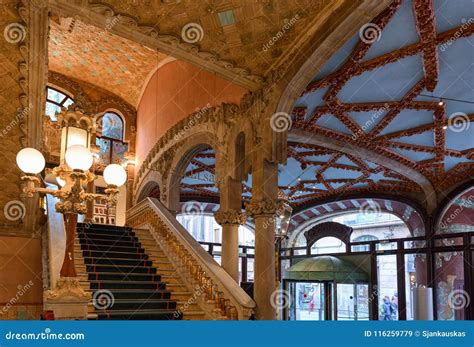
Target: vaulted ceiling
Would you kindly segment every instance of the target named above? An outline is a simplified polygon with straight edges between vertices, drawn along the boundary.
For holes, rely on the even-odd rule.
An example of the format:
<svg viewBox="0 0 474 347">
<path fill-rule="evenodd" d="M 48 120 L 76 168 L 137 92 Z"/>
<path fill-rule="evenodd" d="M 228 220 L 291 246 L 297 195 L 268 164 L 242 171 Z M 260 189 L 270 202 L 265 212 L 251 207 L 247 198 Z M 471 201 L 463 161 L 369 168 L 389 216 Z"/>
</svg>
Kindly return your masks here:
<svg viewBox="0 0 474 347">
<path fill-rule="evenodd" d="M 292 127 L 289 132 L 288 164 L 280 167 L 279 182 L 281 192 L 294 207 L 316 204 L 320 201 L 361 193 L 384 193 L 418 196 L 420 203 L 430 198 L 426 186 L 436 195 L 474 176 L 474 75 L 473 63 L 474 51 L 474 8 L 471 0 L 450 1 L 446 0 L 395 0 L 387 9 L 365 26 L 335 54 L 317 74 L 296 102 L 292 116 Z M 196 156 L 183 182 L 183 192 L 186 198 L 201 196 L 218 197 L 218 192 L 209 180 L 205 182 L 199 176 L 189 177 L 193 170 L 212 173 L 214 165 L 212 150 Z M 198 168 L 198 160 L 205 165 Z M 248 190 L 244 196 L 249 197 Z"/>
<path fill-rule="evenodd" d="M 202 1 L 189 0 L 137 1 L 107 0 L 107 4 L 114 8 L 117 13 L 126 13 L 134 17 L 142 24 L 157 28 L 160 33 L 186 36 L 185 26 L 192 29 L 197 36 L 189 36 L 201 49 L 216 54 L 223 60 L 231 62 L 240 67 L 248 69 L 251 73 L 262 76 L 266 74 L 272 65 L 297 39 L 315 21 L 327 10 L 331 11 L 342 5 L 345 1 L 315 0 L 283 1 L 268 0 L 260 1 L 236 0 Z"/>
<path fill-rule="evenodd" d="M 147 77 L 167 56 L 152 50 L 142 45 L 110 33 L 108 30 L 83 23 L 79 20 L 71 18 L 55 18 L 51 23 L 49 45 L 48 49 L 49 69 L 67 76 L 90 83 L 115 94 L 122 98 L 130 104 L 136 106 Z M 113 26 L 113 21 L 109 25 Z"/>
</svg>

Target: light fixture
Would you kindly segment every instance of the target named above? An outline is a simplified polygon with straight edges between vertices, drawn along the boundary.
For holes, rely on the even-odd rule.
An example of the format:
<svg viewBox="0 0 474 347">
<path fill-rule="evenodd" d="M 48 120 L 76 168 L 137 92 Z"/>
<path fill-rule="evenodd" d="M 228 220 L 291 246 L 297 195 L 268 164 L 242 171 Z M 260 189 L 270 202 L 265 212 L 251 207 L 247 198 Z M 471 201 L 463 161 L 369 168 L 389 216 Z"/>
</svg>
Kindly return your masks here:
<svg viewBox="0 0 474 347">
<path fill-rule="evenodd" d="M 68 148 L 65 154 L 65 160 L 67 164 L 72 170 L 76 170 L 87 171 L 92 166 L 93 162 L 93 158 L 92 154 L 89 149 L 81 145 L 73 145 Z"/>
<path fill-rule="evenodd" d="M 446 125 L 442 127 L 444 129 L 442 130 L 447 130 L 448 128 L 448 126 Z"/>
<path fill-rule="evenodd" d="M 61 139 L 60 162 L 62 165 L 65 159 L 65 155 L 70 146 L 79 145 L 90 149 L 90 133 L 92 129 L 92 122 L 91 118 L 83 113 L 77 106 L 75 109 L 62 110 L 57 116 L 59 125 L 61 126 Z"/>
<path fill-rule="evenodd" d="M 115 164 L 109 164 L 104 170 L 103 175 L 104 179 L 108 185 L 112 185 L 118 187 L 122 186 L 126 181 L 127 179 L 127 175 L 125 170 L 121 165 Z"/>
<path fill-rule="evenodd" d="M 287 235 L 289 224 L 291 217 L 292 212 L 292 208 L 288 203 L 284 201 L 280 201 L 280 205 L 277 211 L 279 218 L 276 218 L 276 222 L 275 235 L 277 239 L 282 239 L 286 237 Z"/>
<path fill-rule="evenodd" d="M 438 103 L 439 106 L 443 106 L 445 104 L 443 100 L 440 100 Z"/>
<path fill-rule="evenodd" d="M 39 173 L 44 169 L 45 165 L 45 158 L 41 152 L 33 148 L 24 148 L 17 153 L 16 160 L 17 164 L 20 169 L 26 174 L 35 175 Z"/>
<path fill-rule="evenodd" d="M 83 188 L 95 180 L 96 176 L 89 170 L 93 163 L 93 156 L 89 148 L 90 137 L 89 133 L 91 122 L 89 117 L 78 111 L 63 110 L 57 115 L 63 127 L 68 129 L 64 132 L 66 136 L 62 138 L 61 148 L 64 149 L 64 157 L 60 166 L 53 168 L 52 172 L 61 187 L 57 189 L 42 188 L 40 179 L 35 176 L 45 168 L 45 157 L 34 148 L 24 148 L 17 155 L 17 163 L 19 167 L 26 175 L 21 178 L 27 183 L 23 188 L 24 194 L 28 197 L 33 197 L 36 193 L 49 194 L 59 199 L 55 206 L 56 211 L 63 214 L 66 234 L 66 249 L 59 279 L 56 287 L 66 286 L 73 291 L 84 293 L 77 278 L 74 262 L 74 243 L 78 214 L 86 214 L 88 210 L 86 203 L 101 198 L 105 198 L 109 208 L 116 206 L 119 191 L 117 187 L 123 185 L 127 179 L 127 174 L 121 166 L 116 164 L 109 165 L 104 173 L 104 178 L 108 184 L 104 194 L 87 193 Z M 76 125 L 78 129 L 86 132 L 77 132 L 71 128 L 71 124 Z M 74 288 L 70 287 L 73 282 Z"/>
</svg>

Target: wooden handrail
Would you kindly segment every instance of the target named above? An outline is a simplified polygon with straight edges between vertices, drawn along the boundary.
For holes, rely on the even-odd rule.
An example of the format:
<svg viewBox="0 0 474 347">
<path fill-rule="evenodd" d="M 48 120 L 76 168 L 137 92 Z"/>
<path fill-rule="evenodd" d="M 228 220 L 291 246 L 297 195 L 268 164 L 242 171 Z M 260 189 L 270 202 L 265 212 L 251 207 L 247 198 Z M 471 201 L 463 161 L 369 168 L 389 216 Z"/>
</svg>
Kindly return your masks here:
<svg viewBox="0 0 474 347">
<path fill-rule="evenodd" d="M 127 211 L 127 225 L 133 227 L 148 226 L 160 241 L 167 243 L 167 247 L 178 257 L 187 270 L 198 284 L 206 288 L 207 301 L 216 304 L 216 310 L 231 319 L 237 319 L 244 320 L 249 319 L 255 307 L 255 303 L 248 295 L 214 259 L 156 198 L 147 198 Z"/>
</svg>

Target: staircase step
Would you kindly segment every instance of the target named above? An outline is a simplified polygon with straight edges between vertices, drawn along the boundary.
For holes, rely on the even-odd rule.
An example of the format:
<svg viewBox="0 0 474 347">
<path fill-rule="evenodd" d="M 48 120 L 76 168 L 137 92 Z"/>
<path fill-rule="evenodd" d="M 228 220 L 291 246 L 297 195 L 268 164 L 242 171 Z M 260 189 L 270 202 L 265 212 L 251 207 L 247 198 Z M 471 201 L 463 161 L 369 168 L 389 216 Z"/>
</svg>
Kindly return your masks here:
<svg viewBox="0 0 474 347">
<path fill-rule="evenodd" d="M 88 273 L 88 280 L 91 281 L 95 280 L 96 281 L 126 281 L 124 282 L 133 281 L 139 281 L 156 282 L 154 281 L 161 282 L 161 276 L 154 274 L 132 273 L 127 273 L 113 272 L 111 273 L 97 272 L 95 273 Z"/>
<path fill-rule="evenodd" d="M 166 290 L 158 290 L 136 289 L 111 289 L 112 294 L 115 300 L 131 300 L 135 299 L 140 300 L 170 300 L 171 296 L 170 292 Z M 94 292 L 93 290 L 89 289 L 88 292 Z M 175 301 L 174 299 L 171 301 Z"/>
<path fill-rule="evenodd" d="M 83 259 L 85 264 L 88 265 L 95 265 L 93 264 L 100 265 L 112 265 L 123 266 L 121 265 L 149 267 L 152 266 L 152 262 L 150 260 L 130 259 L 125 259 L 113 258 L 115 259 L 107 258 L 94 258 L 84 257 Z"/>
<path fill-rule="evenodd" d="M 140 242 L 139 242 L 135 240 L 121 240 L 99 239 L 89 239 L 83 238 L 83 242 L 84 240 L 86 245 L 91 245 L 100 246 L 102 245 L 107 246 L 111 245 L 119 247 L 136 247 L 140 248 L 141 246 Z M 82 243 L 78 242 L 74 245 L 81 247 L 81 244 Z"/>
<path fill-rule="evenodd" d="M 78 227 L 77 232 L 78 235 L 82 234 L 87 235 L 99 235 L 97 234 L 106 235 L 113 235 L 134 236 L 135 234 L 132 230 L 128 229 L 120 229 L 122 228 L 110 229 L 105 228 L 83 229 L 79 228 Z"/>
<path fill-rule="evenodd" d="M 152 310 L 128 310 L 114 311 L 110 311 L 106 313 L 101 313 L 98 311 L 97 315 L 99 320 L 107 319 L 108 320 L 173 320 L 182 319 L 181 314 L 174 310 L 159 310 L 156 309 Z"/>
<path fill-rule="evenodd" d="M 89 272 L 116 272 L 125 274 L 128 273 L 132 273 L 136 274 L 139 273 L 150 274 L 154 274 L 157 272 L 156 268 L 151 267 L 137 266 L 133 266 L 119 265 L 121 266 L 113 265 L 88 265 L 84 268 Z"/>
<path fill-rule="evenodd" d="M 89 285 L 92 290 L 107 289 L 113 290 L 114 289 L 139 289 L 160 290 L 166 290 L 166 284 L 162 282 L 140 281 L 97 281 L 93 280 L 89 281 Z"/>
<path fill-rule="evenodd" d="M 113 305 L 107 309 L 107 311 L 128 310 L 152 310 L 156 309 L 165 310 L 176 310 L 177 303 L 172 301 L 166 300 L 157 300 L 148 299 L 144 300 L 115 300 Z M 101 313 L 101 310 L 97 310 L 97 313 Z"/>
<path fill-rule="evenodd" d="M 139 259 L 144 260 L 148 259 L 148 255 L 143 253 L 128 253 L 116 251 L 91 251 L 83 250 L 82 253 L 84 258 L 98 258 L 121 259 Z"/>
<path fill-rule="evenodd" d="M 131 247 L 119 246 L 115 244 L 110 244 L 108 245 L 82 245 L 81 248 L 82 251 L 93 251 L 106 252 L 111 251 L 125 253 L 144 253 L 144 249 L 142 248 L 130 246 Z"/>
<path fill-rule="evenodd" d="M 121 235 L 105 234 L 88 234 L 78 233 L 77 235 L 81 242 L 86 242 L 86 240 L 90 243 L 95 241 L 96 240 L 101 240 L 128 242 L 134 242 L 132 241 L 138 242 L 138 240 L 136 236 L 125 234 Z"/>
</svg>

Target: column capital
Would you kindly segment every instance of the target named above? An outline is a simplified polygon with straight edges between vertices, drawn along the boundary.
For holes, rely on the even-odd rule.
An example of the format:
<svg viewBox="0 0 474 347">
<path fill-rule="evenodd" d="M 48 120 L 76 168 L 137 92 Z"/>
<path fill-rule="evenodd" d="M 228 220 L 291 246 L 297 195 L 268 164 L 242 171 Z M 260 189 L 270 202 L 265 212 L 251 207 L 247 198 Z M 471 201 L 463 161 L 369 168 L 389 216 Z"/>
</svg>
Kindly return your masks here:
<svg viewBox="0 0 474 347">
<path fill-rule="evenodd" d="M 235 224 L 242 225 L 246 223 L 247 217 L 245 213 L 240 211 L 229 209 L 231 210 L 221 211 L 217 211 L 214 215 L 216 222 L 221 225 L 230 224 Z"/>
<path fill-rule="evenodd" d="M 283 200 L 267 199 L 260 200 L 256 200 L 252 199 L 250 202 L 245 205 L 247 214 L 253 218 L 261 216 L 269 216 L 277 214 L 281 211 L 284 211 Z"/>
</svg>

